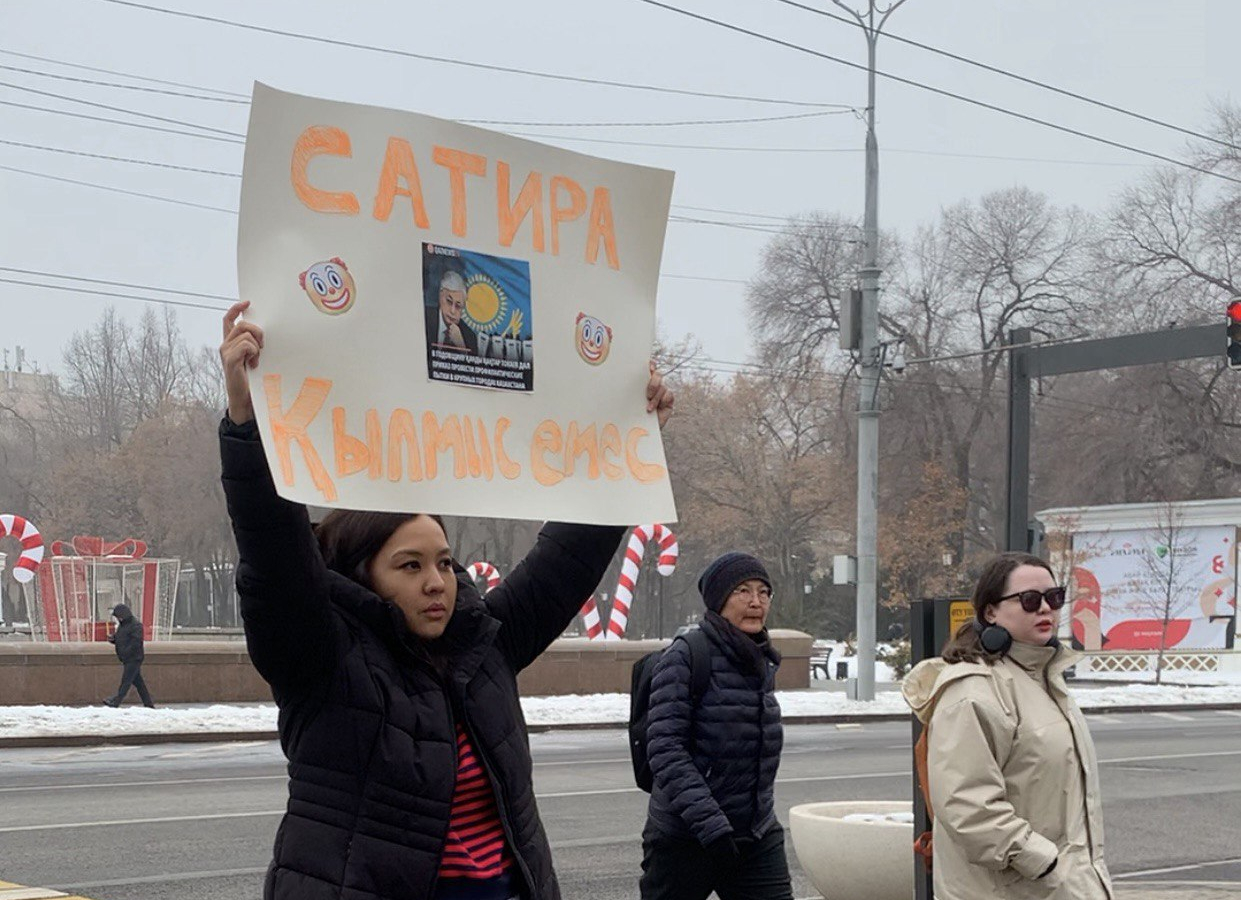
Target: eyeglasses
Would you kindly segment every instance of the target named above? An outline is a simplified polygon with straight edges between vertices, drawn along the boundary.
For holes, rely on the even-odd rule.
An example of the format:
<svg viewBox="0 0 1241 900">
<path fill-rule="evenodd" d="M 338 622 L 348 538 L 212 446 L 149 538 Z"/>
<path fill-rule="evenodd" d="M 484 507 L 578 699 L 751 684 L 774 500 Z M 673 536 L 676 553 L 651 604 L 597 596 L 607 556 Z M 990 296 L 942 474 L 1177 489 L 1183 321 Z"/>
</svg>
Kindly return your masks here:
<svg viewBox="0 0 1241 900">
<path fill-rule="evenodd" d="M 762 603 L 770 603 L 773 595 L 771 589 L 764 585 L 756 589 L 742 586 L 738 586 L 731 591 L 730 596 L 744 596 L 748 598 L 756 596 Z"/>
<path fill-rule="evenodd" d="M 1052 611 L 1060 609 L 1065 604 L 1067 591 L 1065 587 L 1057 586 L 1043 591 L 1029 590 L 1000 597 L 997 602 L 1001 602 L 1011 599 L 1018 599 L 1024 611 L 1028 613 L 1035 613 L 1040 609 L 1044 599 Z"/>
</svg>

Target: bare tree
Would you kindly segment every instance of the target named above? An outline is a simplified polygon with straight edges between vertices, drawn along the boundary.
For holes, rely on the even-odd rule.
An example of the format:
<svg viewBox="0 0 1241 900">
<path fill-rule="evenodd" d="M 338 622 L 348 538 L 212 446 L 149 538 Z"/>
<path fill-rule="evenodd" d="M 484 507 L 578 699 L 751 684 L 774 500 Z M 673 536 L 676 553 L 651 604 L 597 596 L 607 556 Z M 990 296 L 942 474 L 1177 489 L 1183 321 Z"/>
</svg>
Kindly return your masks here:
<svg viewBox="0 0 1241 900">
<path fill-rule="evenodd" d="M 912 600 L 953 595 L 967 588 L 968 574 L 959 556 L 960 531 L 967 499 L 966 492 L 938 462 L 932 460 L 923 465 L 918 489 L 904 497 L 903 506 L 881 519 L 880 557 L 883 561 L 885 604 L 891 608 L 906 609 Z"/>
<path fill-rule="evenodd" d="M 1084 575 L 1086 564 L 1102 555 L 1100 538 L 1086 538 L 1081 529 L 1081 516 L 1074 514 L 1060 514 L 1042 523 L 1045 531 L 1043 549 L 1057 584 L 1069 587 L 1070 619 L 1068 625 L 1071 631 L 1073 622 L 1079 622 L 1082 634 L 1081 645 L 1085 650 L 1098 650 L 1102 647 L 1101 616 L 1092 609 L 1073 609 L 1079 593 L 1079 580 Z"/>
<path fill-rule="evenodd" d="M 740 546 L 766 559 L 782 601 L 775 614 L 778 621 L 796 623 L 804 613 L 804 585 L 816 562 L 815 541 L 848 510 L 850 479 L 840 462 L 846 457 L 840 437 L 839 420 L 818 400 L 826 374 L 807 367 L 800 375 L 739 376 L 724 385 L 705 377 L 684 381 L 679 389 L 686 403 L 664 434 L 681 520 L 682 553 L 688 546 L 702 545 L 705 553 Z"/>
<path fill-rule="evenodd" d="M 857 223 L 833 214 L 814 214 L 791 221 L 785 233 L 770 242 L 764 252 L 758 273 L 753 277 L 747 291 L 747 303 L 756 338 L 781 349 L 777 359 L 809 357 L 824 361 L 832 358 L 839 327 L 841 296 L 856 284 L 856 273 L 861 263 L 860 229 Z M 884 269 L 888 268 L 890 260 L 884 259 Z"/>
<path fill-rule="evenodd" d="M 1180 618 L 1196 598 L 1195 571 L 1187 561 L 1197 553 L 1197 532 L 1185 527 L 1182 514 L 1175 503 L 1165 500 L 1159 506 L 1154 526 L 1148 533 L 1144 543 L 1142 559 L 1143 570 L 1133 588 L 1143 610 L 1152 616 L 1159 626 L 1158 648 L 1154 684 L 1160 684 L 1165 663 L 1169 625 L 1175 619 Z"/>
<path fill-rule="evenodd" d="M 220 402 L 219 378 L 212 373 L 219 366 L 203 352 L 192 353 L 186 346 L 171 310 L 159 315 L 148 309 L 135 330 L 110 307 L 93 328 L 73 334 L 64 355 L 65 376 L 63 390 L 54 398 L 53 411 L 59 429 L 69 440 L 101 449 L 117 449 L 140 423 L 159 414 L 166 404 L 192 400 Z"/>
<path fill-rule="evenodd" d="M 65 392 L 60 398 L 57 411 L 61 429 L 79 440 L 97 447 L 119 447 L 131 426 L 130 403 L 126 395 L 126 385 L 122 370 L 129 354 L 130 328 L 113 308 L 108 308 L 92 330 L 74 333 L 63 356 L 66 371 Z"/>
</svg>

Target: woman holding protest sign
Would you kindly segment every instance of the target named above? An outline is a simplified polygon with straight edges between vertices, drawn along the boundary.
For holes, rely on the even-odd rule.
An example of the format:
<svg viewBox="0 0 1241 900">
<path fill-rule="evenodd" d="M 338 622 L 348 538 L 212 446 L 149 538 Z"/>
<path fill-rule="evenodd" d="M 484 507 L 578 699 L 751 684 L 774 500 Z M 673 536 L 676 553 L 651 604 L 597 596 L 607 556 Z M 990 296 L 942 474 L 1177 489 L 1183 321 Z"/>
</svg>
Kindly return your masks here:
<svg viewBox="0 0 1241 900">
<path fill-rule="evenodd" d="M 971 597 L 975 615 L 945 646 L 942 658 L 923 661 L 909 673 L 901 687 L 907 701 L 926 728 L 926 786 L 933 815 L 932 850 L 935 897 L 945 900 L 988 900 L 992 898 L 1044 898 L 1048 900 L 1111 900 L 1110 876 L 1103 855 L 1103 832 L 1097 758 L 1084 717 L 1065 686 L 1064 671 L 1082 657 L 1058 644 L 1055 633 L 1066 594 L 1043 559 L 1023 553 L 1004 553 L 989 561 Z"/>
<path fill-rule="evenodd" d="M 250 656 L 277 700 L 282 747 L 289 761 L 290 796 L 263 891 L 268 900 L 332 898 L 438 898 L 442 900 L 558 900 L 560 893 L 533 792 L 530 752 L 515 677 L 561 633 L 598 583 L 624 534 L 624 528 L 547 523 L 530 553 L 484 600 L 454 560 L 439 516 L 333 510 L 313 532 L 305 507 L 277 497 L 254 420 L 246 369 L 256 365 L 265 339 L 260 328 L 239 318 L 249 304 L 241 302 L 228 309 L 220 351 L 229 402 L 220 437 L 224 487 L 239 553 L 237 581 Z M 672 412 L 673 396 L 653 371 L 646 390 L 647 406 L 663 426 Z"/>
</svg>

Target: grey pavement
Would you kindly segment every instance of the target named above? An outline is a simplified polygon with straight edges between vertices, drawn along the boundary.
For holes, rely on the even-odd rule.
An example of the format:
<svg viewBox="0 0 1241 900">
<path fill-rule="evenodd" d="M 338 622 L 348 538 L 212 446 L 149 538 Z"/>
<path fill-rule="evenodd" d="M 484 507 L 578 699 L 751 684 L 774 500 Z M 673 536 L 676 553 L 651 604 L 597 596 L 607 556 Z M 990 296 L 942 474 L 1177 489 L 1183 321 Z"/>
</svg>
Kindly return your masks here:
<svg viewBox="0 0 1241 900">
<path fill-rule="evenodd" d="M 285 796 L 284 764 L 274 741 L 232 743 L 26 749 L 0 751 L 0 880 L 67 890 L 100 900 L 239 900 L 257 897 Z M 1241 854 L 1236 839 L 1241 797 L 1241 714 L 1223 711 L 1188 711 L 1182 714 L 1092 716 L 1090 721 L 1101 759 L 1108 856 L 1122 900 L 1207 900 L 1241 896 Z M 536 788 L 566 899 L 613 900 L 635 897 L 646 796 L 633 787 L 623 731 L 555 731 L 532 736 Z M 910 792 L 908 723 L 880 722 L 849 725 L 797 725 L 786 728 L 786 750 L 777 787 L 777 810 L 785 822 L 791 805 L 822 800 L 907 798 Z M 789 847 L 796 898 L 817 897 Z"/>
<path fill-rule="evenodd" d="M 1196 882 L 1165 882 L 1156 887 L 1132 887 L 1121 885 L 1118 889 L 1118 896 L 1124 900 L 1162 900 L 1167 897 L 1173 900 L 1222 900 L 1241 896 L 1241 884 L 1204 886 Z"/>
</svg>

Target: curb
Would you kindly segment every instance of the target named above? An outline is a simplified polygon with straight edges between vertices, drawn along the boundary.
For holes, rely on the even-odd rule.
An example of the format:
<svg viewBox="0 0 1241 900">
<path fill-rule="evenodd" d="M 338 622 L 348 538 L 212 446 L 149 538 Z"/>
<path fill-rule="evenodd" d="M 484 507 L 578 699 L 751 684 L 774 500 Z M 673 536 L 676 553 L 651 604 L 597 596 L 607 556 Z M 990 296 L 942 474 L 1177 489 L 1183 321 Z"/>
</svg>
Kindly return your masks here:
<svg viewBox="0 0 1241 900">
<path fill-rule="evenodd" d="M 47 735 L 12 737 L 0 737 L 0 749 L 63 747 L 120 746 L 150 745 L 169 743 L 213 743 L 259 741 L 273 741 L 279 738 L 277 731 L 245 731 L 241 732 L 180 732 L 136 734 L 132 733 L 95 735 L 89 734 L 65 735 Z"/>
<path fill-rule="evenodd" d="M 101 746 L 150 745 L 169 743 L 208 743 L 274 741 L 279 739 L 278 731 L 151 733 L 147 734 L 47 735 L 20 737 L 0 737 L 0 749 Z M 1117 714 L 1144 714 L 1164 712 L 1181 713 L 1195 711 L 1241 711 L 1241 702 L 1188 705 L 1162 704 L 1098 707 L 1082 710 L 1086 716 Z M 783 725 L 810 725 L 909 722 L 912 713 L 886 713 L 878 714 L 844 713 L 819 715 L 785 716 L 782 720 Z M 620 730 L 627 726 L 622 722 L 589 722 L 583 723 L 540 724 L 526 726 L 528 732 Z"/>
</svg>

